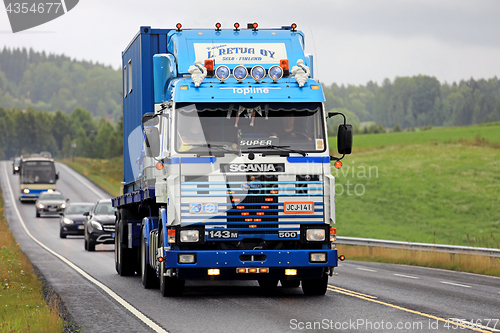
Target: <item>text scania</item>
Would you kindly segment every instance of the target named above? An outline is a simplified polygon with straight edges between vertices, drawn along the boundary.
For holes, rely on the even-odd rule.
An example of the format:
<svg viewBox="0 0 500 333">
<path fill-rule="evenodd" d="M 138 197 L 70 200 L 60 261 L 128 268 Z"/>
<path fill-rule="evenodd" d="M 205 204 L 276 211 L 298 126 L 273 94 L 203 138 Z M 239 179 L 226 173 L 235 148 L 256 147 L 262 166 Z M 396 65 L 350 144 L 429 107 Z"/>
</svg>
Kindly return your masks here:
<svg viewBox="0 0 500 333">
<path fill-rule="evenodd" d="M 236 54 L 255 54 L 255 49 L 253 48 L 241 47 L 228 47 L 226 48 L 221 48 L 217 50 L 214 50 L 208 51 L 208 54 L 207 59 L 213 58 L 217 56 L 220 56 Z M 259 53 L 264 56 L 274 59 L 274 55 L 276 53 L 270 50 L 260 49 Z"/>
<path fill-rule="evenodd" d="M 271 163 L 266 164 L 262 163 L 263 164 L 221 164 L 221 170 L 224 172 L 284 172 L 284 164 L 282 163 L 275 164 Z"/>
</svg>

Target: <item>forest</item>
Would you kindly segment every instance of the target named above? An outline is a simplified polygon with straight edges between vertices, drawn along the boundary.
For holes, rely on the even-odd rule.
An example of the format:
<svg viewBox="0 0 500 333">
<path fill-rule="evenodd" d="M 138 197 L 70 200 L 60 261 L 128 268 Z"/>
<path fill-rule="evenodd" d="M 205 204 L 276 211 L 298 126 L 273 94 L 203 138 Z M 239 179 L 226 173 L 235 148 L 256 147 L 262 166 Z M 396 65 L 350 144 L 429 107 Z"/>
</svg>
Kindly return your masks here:
<svg viewBox="0 0 500 333">
<path fill-rule="evenodd" d="M 54 112 L 36 111 L 30 108 L 24 111 L 18 109 L 7 110 L 0 107 L 0 160 L 7 159 L 24 154 L 37 153 L 41 151 L 49 151 L 56 157 L 65 158 L 77 156 L 96 158 L 110 158 L 123 155 L 122 135 L 123 129 L 121 120 L 115 125 L 103 118 L 96 118 L 87 110 L 77 107 L 69 115 L 59 110 Z"/>
<path fill-rule="evenodd" d="M 50 111 L 60 110 L 67 114 L 71 113 L 77 106 L 90 111 L 94 116 L 106 118 L 114 122 L 118 122 L 122 114 L 122 97 L 121 72 L 117 69 L 86 61 L 77 61 L 64 55 L 47 54 L 43 52 L 37 52 L 32 49 L 12 49 L 4 48 L 0 53 L 0 106 L 6 109 L 28 109 Z"/>
<path fill-rule="evenodd" d="M 117 156 L 121 154 L 122 140 L 121 134 L 122 98 L 121 71 L 98 63 L 74 60 L 64 55 L 47 54 L 29 49 L 12 49 L 4 48 L 0 53 L 0 158 L 10 158 L 25 152 L 51 151 L 57 156 L 75 156 L 98 157 Z M 365 85 L 323 85 L 326 100 L 325 107 L 327 111 L 343 112 L 354 126 L 355 134 L 374 133 L 384 133 L 388 131 L 411 131 L 446 126 L 463 126 L 500 120 L 500 83 L 498 78 L 463 80 L 457 83 L 439 82 L 435 77 L 419 75 L 411 77 L 397 77 L 393 80 L 386 79 L 381 83 L 369 82 Z M 338 116 L 328 120 L 329 135 L 336 135 Z M 71 148 L 72 143 L 76 143 L 76 148 Z"/>
</svg>

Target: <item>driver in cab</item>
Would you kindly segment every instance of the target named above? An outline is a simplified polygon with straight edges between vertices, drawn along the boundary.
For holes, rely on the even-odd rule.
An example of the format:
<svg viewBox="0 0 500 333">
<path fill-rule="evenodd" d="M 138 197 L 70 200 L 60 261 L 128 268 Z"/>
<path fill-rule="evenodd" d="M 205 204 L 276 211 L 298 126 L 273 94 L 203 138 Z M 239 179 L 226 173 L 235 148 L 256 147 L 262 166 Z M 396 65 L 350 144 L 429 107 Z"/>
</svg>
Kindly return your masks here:
<svg viewBox="0 0 500 333">
<path fill-rule="evenodd" d="M 308 135 L 296 128 L 295 124 L 296 122 L 295 117 L 293 113 L 288 113 L 281 117 L 282 119 L 282 123 L 281 127 L 270 133 L 270 138 L 277 138 L 281 141 L 304 140 L 312 140 Z"/>
</svg>

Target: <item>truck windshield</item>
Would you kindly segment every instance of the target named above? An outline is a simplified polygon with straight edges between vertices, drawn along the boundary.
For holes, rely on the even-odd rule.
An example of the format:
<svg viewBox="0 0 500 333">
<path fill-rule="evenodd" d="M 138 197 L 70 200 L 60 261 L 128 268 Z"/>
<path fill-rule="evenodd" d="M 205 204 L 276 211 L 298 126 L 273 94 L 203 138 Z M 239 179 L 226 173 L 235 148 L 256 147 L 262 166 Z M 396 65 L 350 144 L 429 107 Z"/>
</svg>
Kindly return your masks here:
<svg viewBox="0 0 500 333">
<path fill-rule="evenodd" d="M 262 104 L 248 103 L 233 104 L 227 103 L 177 103 L 176 108 L 177 120 L 176 151 L 188 153 L 215 152 L 257 152 L 261 151 L 306 152 L 323 152 L 325 148 L 325 139 L 321 103 L 296 103 L 292 104 L 282 103 L 266 103 Z"/>
</svg>

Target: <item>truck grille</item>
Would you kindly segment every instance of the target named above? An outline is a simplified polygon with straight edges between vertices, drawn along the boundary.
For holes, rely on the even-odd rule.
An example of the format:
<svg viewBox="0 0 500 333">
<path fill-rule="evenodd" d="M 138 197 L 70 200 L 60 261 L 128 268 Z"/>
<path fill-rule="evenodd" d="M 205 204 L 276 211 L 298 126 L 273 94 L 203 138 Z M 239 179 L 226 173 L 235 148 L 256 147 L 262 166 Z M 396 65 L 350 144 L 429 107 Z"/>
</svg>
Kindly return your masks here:
<svg viewBox="0 0 500 333">
<path fill-rule="evenodd" d="M 207 230 L 213 229 L 224 229 L 239 230 L 239 234 L 256 235 L 273 235 L 278 234 L 278 230 L 300 230 L 300 224 L 319 224 L 324 223 L 323 202 L 324 191 L 322 176 L 318 175 L 307 176 L 297 175 L 248 175 L 190 176 L 183 176 L 181 184 L 181 225 L 203 224 Z M 284 213 L 285 203 L 298 202 L 314 203 L 314 208 L 312 212 Z"/>
</svg>

